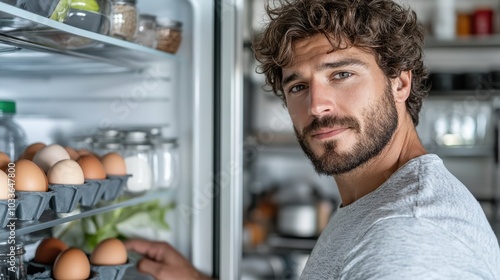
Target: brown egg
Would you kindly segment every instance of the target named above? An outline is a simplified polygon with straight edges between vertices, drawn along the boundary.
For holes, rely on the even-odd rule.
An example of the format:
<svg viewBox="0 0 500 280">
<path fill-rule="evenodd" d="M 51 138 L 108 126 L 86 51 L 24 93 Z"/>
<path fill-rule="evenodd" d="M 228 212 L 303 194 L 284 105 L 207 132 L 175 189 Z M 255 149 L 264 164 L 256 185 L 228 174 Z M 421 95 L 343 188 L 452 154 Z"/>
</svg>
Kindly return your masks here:
<svg viewBox="0 0 500 280">
<path fill-rule="evenodd" d="M 7 172 L 8 166 L 8 165 L 11 161 L 9 156 L 6 154 L 2 152 L 0 152 L 0 170 L 4 170 L 2 171 Z"/>
<path fill-rule="evenodd" d="M 101 162 L 103 163 L 105 170 L 108 175 L 126 175 L 127 171 L 125 161 L 123 157 L 119 154 L 115 152 L 111 152 L 106 154 L 101 158 Z"/>
<path fill-rule="evenodd" d="M 19 159 L 15 164 L 15 187 L 16 191 L 23 191 L 44 192 L 48 190 L 48 182 L 45 174 L 42 169 L 33 162 L 29 160 L 25 159 Z"/>
<path fill-rule="evenodd" d="M 62 241 L 56 238 L 51 237 L 43 240 L 38 246 L 35 252 L 34 262 L 49 265 L 53 265 L 58 255 L 69 247 Z"/>
<path fill-rule="evenodd" d="M 20 158 L 20 159 L 24 159 L 33 160 L 34 155 L 41 149 L 45 147 L 46 145 L 46 144 L 41 142 L 37 142 L 28 146 L 24 151 Z"/>
<path fill-rule="evenodd" d="M 0 170 L 0 200 L 5 200 L 10 198 L 14 198 L 9 196 L 11 193 L 9 189 L 8 178 L 7 174 L 4 171 Z"/>
<path fill-rule="evenodd" d="M 42 148 L 34 155 L 33 160 L 46 174 L 51 166 L 57 162 L 64 159 L 70 159 L 70 157 L 66 150 L 61 146 L 57 144 L 53 144 Z"/>
<path fill-rule="evenodd" d="M 94 265 L 119 265 L 127 263 L 127 251 L 122 241 L 116 238 L 109 238 L 100 242 L 95 248 L 92 253 L 90 257 L 90 263 Z"/>
<path fill-rule="evenodd" d="M 82 169 L 79 164 L 75 161 L 71 159 L 66 159 L 58 162 L 52 166 L 49 170 L 47 174 L 47 178 L 50 184 L 84 184 L 84 175 Z"/>
<path fill-rule="evenodd" d="M 76 161 L 80 155 L 72 148 L 68 146 L 63 147 L 65 148 L 65 149 L 68 153 L 70 157 L 70 159 L 74 160 Z"/>
<path fill-rule="evenodd" d="M 94 155 L 94 153 L 89 150 L 85 149 L 79 149 L 75 151 L 77 152 L 79 156 L 86 155 Z"/>
<path fill-rule="evenodd" d="M 88 279 L 90 275 L 91 270 L 89 261 L 85 253 L 81 249 L 77 248 L 71 247 L 59 254 L 54 263 L 53 270 L 53 276 L 55 280 L 81 280 Z"/>
<path fill-rule="evenodd" d="M 91 179 L 98 180 L 105 179 L 106 177 L 106 173 L 103 165 L 100 160 L 96 157 L 92 155 L 83 155 L 78 158 L 77 162 L 80 166 L 83 171 L 84 177 L 86 179 Z"/>
</svg>

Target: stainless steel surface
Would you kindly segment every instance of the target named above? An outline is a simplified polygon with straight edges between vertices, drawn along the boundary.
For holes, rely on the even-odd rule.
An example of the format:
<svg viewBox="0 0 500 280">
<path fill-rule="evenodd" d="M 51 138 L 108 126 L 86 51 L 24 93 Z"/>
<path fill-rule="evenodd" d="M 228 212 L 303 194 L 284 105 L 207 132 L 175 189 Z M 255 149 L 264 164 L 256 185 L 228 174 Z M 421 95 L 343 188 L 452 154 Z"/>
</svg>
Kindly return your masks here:
<svg viewBox="0 0 500 280">
<path fill-rule="evenodd" d="M 281 206 L 278 212 L 278 231 L 282 234 L 289 236 L 302 237 L 313 237 L 317 236 L 319 232 L 318 223 L 318 215 L 317 210 L 315 204 L 311 203 L 309 204 L 294 204 Z"/>
<path fill-rule="evenodd" d="M 180 93 L 192 93 L 192 98 L 183 98 L 178 112 L 188 112 L 188 117 L 179 119 L 179 127 L 185 128 L 180 131 L 179 143 L 191 143 L 180 147 L 180 156 L 189 155 L 188 159 L 184 157 L 182 163 L 183 174 L 189 176 L 189 181 L 183 181 L 180 185 L 185 186 L 185 192 L 178 202 L 180 214 L 179 227 L 191 227 L 191 236 L 187 235 L 181 236 L 185 244 L 189 244 L 192 263 L 203 272 L 210 275 L 213 270 L 213 230 L 214 225 L 212 192 L 213 188 L 213 160 L 214 156 L 213 145 L 214 134 L 213 125 L 214 108 L 213 103 L 214 95 L 213 91 L 214 83 L 213 69 L 214 65 L 213 55 L 214 29 L 214 1 L 196 0 L 183 1 L 190 5 L 187 9 L 192 11 L 192 43 L 184 39 L 183 44 L 190 43 L 189 47 L 193 48 L 189 65 L 181 68 L 187 76 L 180 86 Z"/>
<path fill-rule="evenodd" d="M 243 0 L 232 0 L 230 1 L 218 1 L 222 6 L 218 8 L 221 20 L 221 40 L 220 44 L 222 57 L 221 65 L 221 122 L 221 147 L 219 183 L 221 200 L 220 211 L 220 257 L 219 276 L 221 280 L 240 279 L 240 265 L 242 253 L 242 210 L 243 206 L 242 193 L 243 162 L 242 158 L 243 116 L 243 76 L 242 53 L 243 40 L 242 36 L 243 24 Z"/>
</svg>

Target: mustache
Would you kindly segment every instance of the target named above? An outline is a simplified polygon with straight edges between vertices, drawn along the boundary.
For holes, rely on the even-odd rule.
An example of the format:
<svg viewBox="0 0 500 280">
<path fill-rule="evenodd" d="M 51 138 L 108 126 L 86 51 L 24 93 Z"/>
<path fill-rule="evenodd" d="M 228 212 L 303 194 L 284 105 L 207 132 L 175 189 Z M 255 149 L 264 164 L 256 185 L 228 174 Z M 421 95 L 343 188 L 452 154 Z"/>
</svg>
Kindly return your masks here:
<svg viewBox="0 0 500 280">
<path fill-rule="evenodd" d="M 355 118 L 351 117 L 326 116 L 321 118 L 314 118 L 311 123 L 304 128 L 302 132 L 303 136 L 307 135 L 316 130 L 327 127 L 332 127 L 337 126 L 348 127 L 353 129 L 358 132 L 360 131 L 360 127 L 359 123 Z"/>
</svg>

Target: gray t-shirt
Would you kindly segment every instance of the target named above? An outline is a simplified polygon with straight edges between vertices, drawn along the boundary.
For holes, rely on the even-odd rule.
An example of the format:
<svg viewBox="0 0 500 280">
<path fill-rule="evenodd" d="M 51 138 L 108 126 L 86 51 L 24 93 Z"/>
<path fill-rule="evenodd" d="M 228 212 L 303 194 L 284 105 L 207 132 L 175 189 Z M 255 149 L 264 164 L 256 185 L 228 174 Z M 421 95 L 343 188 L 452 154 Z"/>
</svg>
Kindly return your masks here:
<svg viewBox="0 0 500 280">
<path fill-rule="evenodd" d="M 339 208 L 332 217 L 327 227 L 322 233 L 311 255 L 301 276 L 303 280 L 324 279 L 427 279 L 500 279 L 500 250 L 498 241 L 491 228 L 480 205 L 466 187 L 446 169 L 441 159 L 437 155 L 429 154 L 411 160 L 398 170 L 381 186 L 348 206 Z"/>
</svg>

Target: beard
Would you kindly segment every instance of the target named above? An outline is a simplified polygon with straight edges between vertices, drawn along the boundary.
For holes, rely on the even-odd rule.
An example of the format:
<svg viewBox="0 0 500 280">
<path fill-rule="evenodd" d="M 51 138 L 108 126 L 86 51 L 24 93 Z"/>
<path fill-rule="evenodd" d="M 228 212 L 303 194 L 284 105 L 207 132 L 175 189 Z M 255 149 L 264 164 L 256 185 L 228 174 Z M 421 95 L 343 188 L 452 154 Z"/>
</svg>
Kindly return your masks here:
<svg viewBox="0 0 500 280">
<path fill-rule="evenodd" d="M 362 131 L 359 121 L 352 117 L 327 116 L 320 119 L 316 117 L 309 125 L 304 128 L 302 133 L 298 132 L 294 125 L 294 128 L 298 141 L 304 152 L 311 161 L 317 173 L 325 175 L 336 175 L 349 172 L 362 165 L 379 154 L 389 142 L 393 135 L 398 125 L 398 116 L 391 88 L 388 82 L 386 86 L 384 96 L 372 107 L 367 109 L 362 115 L 366 125 Z M 326 127 L 332 127 L 337 126 L 348 127 L 354 131 L 359 137 L 357 142 L 351 150 L 342 152 L 338 151 L 338 140 L 332 140 L 324 143 L 323 146 L 324 153 L 319 155 L 314 153 L 307 139 L 311 132 Z"/>
</svg>

